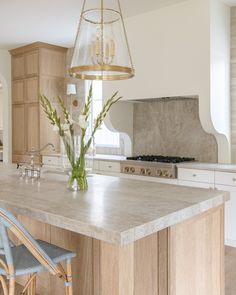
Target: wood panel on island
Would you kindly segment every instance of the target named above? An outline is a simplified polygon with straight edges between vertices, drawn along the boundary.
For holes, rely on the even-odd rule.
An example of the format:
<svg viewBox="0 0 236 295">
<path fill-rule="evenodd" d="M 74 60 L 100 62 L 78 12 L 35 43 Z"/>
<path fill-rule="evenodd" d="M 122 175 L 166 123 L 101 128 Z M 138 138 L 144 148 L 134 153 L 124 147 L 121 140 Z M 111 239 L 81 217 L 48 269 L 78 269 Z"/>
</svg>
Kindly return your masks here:
<svg viewBox="0 0 236 295">
<path fill-rule="evenodd" d="M 45 115 L 40 107 L 39 96 L 41 94 L 52 97 L 59 95 L 63 97 L 64 93 L 66 68 L 66 58 L 67 48 L 52 45 L 40 42 L 38 42 L 18 48 L 10 51 L 12 59 L 12 120 L 13 124 L 12 137 L 12 158 L 13 162 L 30 162 L 30 154 L 32 149 L 38 151 L 44 147 L 47 143 L 52 143 L 55 147 L 55 152 L 60 152 L 60 142 L 59 137 L 52 129 Z M 35 158 L 37 162 L 41 162 L 42 158 L 40 152 Z"/>
<path fill-rule="evenodd" d="M 31 234 L 35 237 L 77 253 L 72 266 L 74 276 L 73 280 L 74 294 L 83 295 L 177 295 L 210 295 L 224 295 L 224 289 L 224 220 L 224 208 L 223 206 L 183 222 L 126 245 L 120 246 L 102 241 L 34 220 L 26 216 L 18 215 L 18 219 L 28 228 Z M 41 295 L 64 295 L 64 287 L 61 281 L 47 273 L 41 273 L 37 281 L 37 294 Z M 23 286 L 27 278 L 20 278 L 17 282 Z"/>
</svg>

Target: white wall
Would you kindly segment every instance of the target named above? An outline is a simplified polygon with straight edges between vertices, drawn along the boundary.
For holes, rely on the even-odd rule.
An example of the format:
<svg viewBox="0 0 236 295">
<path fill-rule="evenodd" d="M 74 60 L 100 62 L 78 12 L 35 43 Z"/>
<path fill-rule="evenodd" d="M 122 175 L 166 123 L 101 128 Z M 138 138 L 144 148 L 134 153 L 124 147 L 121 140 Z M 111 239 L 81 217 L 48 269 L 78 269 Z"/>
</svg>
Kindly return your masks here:
<svg viewBox="0 0 236 295">
<path fill-rule="evenodd" d="M 210 46 L 211 58 L 211 66 L 210 70 L 211 80 L 211 116 L 214 127 L 218 134 L 225 134 L 225 140 L 220 143 L 225 146 L 221 149 L 225 151 L 225 155 L 219 154 L 220 161 L 224 161 L 226 156 L 230 159 L 231 157 L 231 136 L 230 131 L 231 127 L 230 120 L 230 7 L 218 0 L 211 0 L 211 42 Z"/>
<path fill-rule="evenodd" d="M 228 35 L 228 7 L 219 4 L 220 0 L 189 0 L 184 2 L 147 13 L 126 19 L 126 26 L 136 72 L 135 78 L 125 81 L 108 82 L 104 83 L 104 92 L 106 97 L 116 90 L 119 90 L 121 95 L 123 95 L 125 100 L 153 98 L 161 97 L 197 95 L 199 99 L 200 120 L 205 131 L 215 135 L 218 143 L 219 151 L 219 162 L 230 162 L 230 154 L 228 120 L 225 119 L 227 115 L 227 103 L 222 103 L 228 94 L 222 92 L 226 91 L 225 85 L 221 93 L 221 103 L 218 103 L 218 97 L 214 91 L 214 87 L 222 77 L 216 75 L 214 80 L 211 84 L 211 79 L 217 64 L 218 54 L 222 47 L 222 45 L 218 51 L 214 51 L 213 47 L 218 42 L 226 39 L 225 35 Z M 224 124 L 219 123 L 219 111 L 224 113 L 222 120 L 226 120 Z M 218 24 L 214 32 L 211 25 L 216 22 Z M 215 44 L 211 47 L 211 34 L 214 33 L 213 40 Z M 220 38 L 216 39 L 216 31 L 219 29 Z M 219 11 L 222 6 L 224 11 Z M 226 46 L 223 54 L 226 54 Z M 119 131 L 119 125 L 115 126 Z M 216 107 L 211 111 L 213 105 Z M 214 52 L 214 56 L 210 55 Z"/>
<path fill-rule="evenodd" d="M 12 130 L 11 119 L 11 60 L 9 52 L 6 50 L 1 50 L 0 48 L 0 79 L 2 83 L 3 87 L 2 91 L 3 99 L 3 158 L 4 162 L 11 162 L 11 145 L 12 147 L 11 140 L 12 136 L 11 135 L 12 133 L 11 128 Z"/>
</svg>

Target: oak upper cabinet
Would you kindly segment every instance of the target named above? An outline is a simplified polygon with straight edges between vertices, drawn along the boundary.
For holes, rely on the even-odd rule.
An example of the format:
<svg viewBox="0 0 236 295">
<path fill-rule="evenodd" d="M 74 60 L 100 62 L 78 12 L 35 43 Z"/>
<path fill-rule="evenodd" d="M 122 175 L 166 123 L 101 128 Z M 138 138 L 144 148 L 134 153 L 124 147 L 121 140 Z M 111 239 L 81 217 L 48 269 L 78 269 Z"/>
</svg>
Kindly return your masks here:
<svg viewBox="0 0 236 295">
<path fill-rule="evenodd" d="M 59 95 L 64 97 L 65 91 L 66 57 L 67 49 L 65 48 L 44 43 L 37 42 L 26 46 L 14 49 L 10 51 L 12 58 L 12 112 L 13 128 L 12 132 L 13 136 L 12 140 L 13 146 L 13 162 L 29 162 L 31 149 L 39 150 L 48 143 L 54 144 L 57 153 L 60 151 L 60 143 L 59 136 L 54 132 L 40 106 L 39 99 L 40 94 L 47 95 L 50 99 Z"/>
<path fill-rule="evenodd" d="M 12 79 L 19 79 L 24 78 L 25 74 L 25 62 L 24 55 L 20 54 L 16 56 L 13 56 L 12 59 Z"/>
<path fill-rule="evenodd" d="M 32 149 L 39 150 L 40 147 L 39 142 L 39 129 L 40 131 L 39 124 L 39 104 L 37 103 L 35 104 L 29 104 L 25 105 L 25 117 L 27 124 L 25 127 L 26 139 L 26 144 L 25 149 L 26 147 L 26 152 L 30 153 L 31 150 L 32 152 Z"/>
<path fill-rule="evenodd" d="M 35 77 L 31 78 L 25 79 L 25 102 L 29 103 L 38 102 L 39 102 L 39 84 L 38 77 Z"/>
<path fill-rule="evenodd" d="M 25 76 L 27 77 L 34 76 L 39 74 L 39 51 L 37 50 L 35 51 L 29 52 L 25 54 Z"/>
<path fill-rule="evenodd" d="M 24 154 L 25 152 L 25 109 L 23 104 L 19 104 L 17 105 L 13 105 L 12 110 L 12 114 L 13 122 L 12 126 L 13 130 L 12 129 L 13 139 L 13 143 L 12 147 L 13 151 L 13 155 L 16 154 Z"/>
<path fill-rule="evenodd" d="M 12 82 L 12 100 L 13 104 L 19 103 L 23 103 L 24 101 L 24 80 L 20 79 L 22 80 L 17 80 Z"/>
</svg>

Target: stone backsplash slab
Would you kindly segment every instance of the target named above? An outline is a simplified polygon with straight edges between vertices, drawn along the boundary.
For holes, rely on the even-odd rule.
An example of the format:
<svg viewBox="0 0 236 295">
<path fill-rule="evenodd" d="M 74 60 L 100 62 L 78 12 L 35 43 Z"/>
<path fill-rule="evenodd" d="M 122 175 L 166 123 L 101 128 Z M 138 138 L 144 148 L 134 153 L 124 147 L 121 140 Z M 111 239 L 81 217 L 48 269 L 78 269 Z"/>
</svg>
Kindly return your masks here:
<svg viewBox="0 0 236 295">
<path fill-rule="evenodd" d="M 198 99 L 194 98 L 175 99 L 151 100 L 141 103 L 134 104 L 134 132 L 133 151 L 134 155 L 147 154 L 156 154 L 172 156 L 179 156 L 192 157 L 201 162 L 217 162 L 218 158 L 217 153 L 217 143 L 214 136 L 205 132 L 202 127 L 199 117 L 199 108 Z"/>
</svg>

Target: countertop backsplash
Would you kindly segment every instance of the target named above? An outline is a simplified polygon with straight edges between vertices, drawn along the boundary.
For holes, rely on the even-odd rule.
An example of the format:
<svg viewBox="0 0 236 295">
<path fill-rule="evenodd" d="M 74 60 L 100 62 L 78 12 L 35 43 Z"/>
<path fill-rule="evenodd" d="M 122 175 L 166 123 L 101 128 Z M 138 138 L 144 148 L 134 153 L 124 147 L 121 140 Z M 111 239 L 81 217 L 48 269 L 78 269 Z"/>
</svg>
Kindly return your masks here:
<svg viewBox="0 0 236 295">
<path fill-rule="evenodd" d="M 201 162 L 217 162 L 218 158 L 217 153 L 217 143 L 215 137 L 205 132 L 201 125 L 199 117 L 199 108 L 198 99 L 188 98 L 171 100 L 167 99 L 163 100 L 155 100 L 134 104 L 134 132 L 133 151 L 134 155 L 147 154 L 158 154 L 172 156 L 181 156 L 192 157 Z"/>
</svg>

